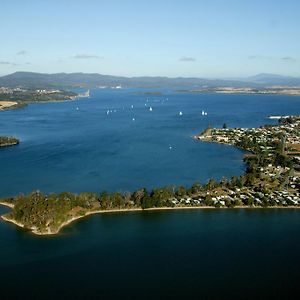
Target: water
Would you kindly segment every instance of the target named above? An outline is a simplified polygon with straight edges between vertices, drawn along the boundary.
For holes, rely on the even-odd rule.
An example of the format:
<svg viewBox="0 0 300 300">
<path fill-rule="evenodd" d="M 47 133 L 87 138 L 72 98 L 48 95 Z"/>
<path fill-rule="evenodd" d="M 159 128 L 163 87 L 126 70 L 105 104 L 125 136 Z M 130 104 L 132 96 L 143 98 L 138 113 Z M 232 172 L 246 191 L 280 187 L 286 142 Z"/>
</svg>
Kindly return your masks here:
<svg viewBox="0 0 300 300">
<path fill-rule="evenodd" d="M 0 265 L 1 299 L 222 299 L 294 299 L 299 292 L 300 246 L 300 209 L 257 209 L 249 210 L 213 209 L 209 210 L 186 210 L 133 212 L 96 215 L 80 220 L 63 229 L 59 235 L 50 237 L 35 236 L 10 224 L 0 221 Z M 21 138 L 21 145 L 0 150 L 0 196 L 7 196 L 38 189 L 48 192 L 93 190 L 98 191 L 132 190 L 142 186 L 151 187 L 172 184 L 190 185 L 195 179 L 204 182 L 211 177 L 217 178 L 241 174 L 244 170 L 242 159 L 243 152 L 230 146 L 196 142 L 189 137 L 209 126 L 222 126 L 225 121 L 230 127 L 252 127 L 274 122 L 265 118 L 269 114 L 300 114 L 300 97 L 253 95 L 176 94 L 166 90 L 162 96 L 141 95 L 135 90 L 107 91 L 93 90 L 91 98 L 72 102 L 29 105 L 25 109 L 0 112 L 0 134 L 13 135 Z M 116 113 L 105 114 L 108 109 L 117 109 Z M 7 212 L 8 208 L 0 207 L 0 214 Z M 209 113 L 205 118 L 201 116 L 202 109 Z M 145 102 L 153 108 L 152 113 L 145 106 Z"/>
<path fill-rule="evenodd" d="M 291 114 L 300 113 L 300 104 L 299 97 L 256 95 L 182 94 L 164 90 L 162 95 L 143 95 L 141 90 L 128 89 L 119 91 L 91 90 L 91 99 L 82 99 L 74 102 L 34 104 L 23 109 L 0 112 L 0 135 L 13 135 L 21 139 L 21 144 L 16 147 L 0 149 L 0 197 L 12 196 L 19 193 L 26 193 L 38 189 L 48 193 L 64 191 L 130 191 L 143 187 L 151 188 L 168 185 L 190 185 L 196 181 L 206 182 L 210 178 L 220 179 L 224 176 L 239 175 L 245 171 L 242 159 L 243 152 L 233 147 L 194 141 L 191 136 L 200 132 L 208 126 L 222 126 L 224 122 L 230 127 L 240 126 L 244 127 L 257 126 L 270 122 L 265 116 L 272 114 Z M 208 116 L 201 116 L 201 110 L 208 111 Z M 107 110 L 117 111 L 107 115 Z M 181 110 L 183 115 L 178 115 Z M 150 105 L 153 110 L 149 111 Z"/>
<path fill-rule="evenodd" d="M 152 211 L 95 215 L 79 221 L 64 229 L 57 237 L 37 237 L 6 223 L 0 224 L 0 240 L 1 246 L 0 265 L 1 299 L 8 299 L 236 299 L 295 299 L 291 296 L 299 293 L 300 241 L 300 209 L 255 209 L 251 210 L 227 209 L 213 209 L 211 210 L 200 210 L 157 212 Z"/>
</svg>

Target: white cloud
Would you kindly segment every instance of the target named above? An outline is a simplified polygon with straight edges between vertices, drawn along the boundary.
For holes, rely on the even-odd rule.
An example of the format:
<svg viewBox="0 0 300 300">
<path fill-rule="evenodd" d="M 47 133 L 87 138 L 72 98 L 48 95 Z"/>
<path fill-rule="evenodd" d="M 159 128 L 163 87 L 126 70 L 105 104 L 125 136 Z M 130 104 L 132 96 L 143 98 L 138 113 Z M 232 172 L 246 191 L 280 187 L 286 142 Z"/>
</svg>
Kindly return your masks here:
<svg viewBox="0 0 300 300">
<path fill-rule="evenodd" d="M 104 58 L 97 55 L 83 54 L 82 54 L 77 54 L 72 57 L 75 59 L 99 59 Z"/>
<path fill-rule="evenodd" d="M 196 58 L 192 57 L 188 57 L 184 56 L 180 58 L 179 57 L 179 61 L 184 62 L 192 62 L 196 61 Z"/>
<path fill-rule="evenodd" d="M 24 50 L 20 50 L 22 51 L 17 52 L 17 55 L 26 55 L 28 52 Z"/>
</svg>

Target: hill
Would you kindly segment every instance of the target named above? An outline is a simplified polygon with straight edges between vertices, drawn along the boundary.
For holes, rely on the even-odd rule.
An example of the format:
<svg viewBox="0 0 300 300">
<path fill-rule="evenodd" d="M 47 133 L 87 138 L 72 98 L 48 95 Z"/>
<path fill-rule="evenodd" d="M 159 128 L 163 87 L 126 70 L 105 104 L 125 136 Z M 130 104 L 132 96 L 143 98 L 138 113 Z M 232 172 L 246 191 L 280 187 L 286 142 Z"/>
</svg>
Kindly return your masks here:
<svg viewBox="0 0 300 300">
<path fill-rule="evenodd" d="M 257 84 L 268 85 L 275 85 L 294 86 L 299 86 L 300 84 L 300 78 L 297 77 L 285 76 L 274 74 L 262 73 L 254 76 L 249 77 L 245 79 L 246 82 L 259 83 Z"/>
<path fill-rule="evenodd" d="M 51 74 L 27 72 L 15 72 L 15 73 L 0 77 L 0 86 L 13 87 L 38 88 L 65 88 L 84 87 L 86 88 L 104 86 L 116 86 L 120 85 L 126 87 L 130 87 L 157 88 L 161 87 L 170 88 L 196 88 L 224 86 L 225 87 L 240 87 L 245 85 L 243 81 L 197 78 L 186 78 L 180 77 L 176 78 L 162 77 L 126 77 L 105 75 L 94 73 L 59 73 Z M 248 83 L 253 87 L 259 85 L 256 83 Z"/>
</svg>

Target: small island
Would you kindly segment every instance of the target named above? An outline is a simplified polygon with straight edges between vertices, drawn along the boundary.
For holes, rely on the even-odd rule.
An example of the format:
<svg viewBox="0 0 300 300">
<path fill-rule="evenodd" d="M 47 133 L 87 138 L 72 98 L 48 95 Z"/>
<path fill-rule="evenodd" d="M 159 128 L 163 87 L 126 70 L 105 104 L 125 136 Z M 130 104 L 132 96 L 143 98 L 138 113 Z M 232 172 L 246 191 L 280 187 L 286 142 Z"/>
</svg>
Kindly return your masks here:
<svg viewBox="0 0 300 300">
<path fill-rule="evenodd" d="M 15 197 L 0 200 L 0 204 L 5 205 L 11 208 L 11 212 L 2 216 L 3 220 L 13 223 L 23 228 L 30 230 L 35 234 L 44 235 L 55 234 L 59 232 L 61 228 L 75 220 L 91 214 L 110 212 L 132 211 L 150 209 L 173 209 L 214 208 L 300 208 L 300 116 L 286 116 L 279 119 L 278 125 L 267 125 L 256 128 L 228 128 L 225 123 L 222 128 L 208 128 L 201 134 L 193 137 L 196 141 L 221 143 L 235 146 L 247 151 L 244 158 L 246 169 L 244 175 L 225 178 L 218 182 L 211 178 L 205 185 L 196 182 L 189 189 L 183 186 L 155 188 L 151 192 L 144 188 L 134 192 L 114 193 L 104 192 L 100 194 L 86 192 L 77 194 L 67 192 L 46 195 L 38 191 L 33 192 L 28 195 L 20 195 Z"/>
<path fill-rule="evenodd" d="M 5 147 L 10 146 L 17 145 L 19 144 L 19 140 L 16 138 L 12 137 L 0 136 L 0 147 Z"/>
</svg>

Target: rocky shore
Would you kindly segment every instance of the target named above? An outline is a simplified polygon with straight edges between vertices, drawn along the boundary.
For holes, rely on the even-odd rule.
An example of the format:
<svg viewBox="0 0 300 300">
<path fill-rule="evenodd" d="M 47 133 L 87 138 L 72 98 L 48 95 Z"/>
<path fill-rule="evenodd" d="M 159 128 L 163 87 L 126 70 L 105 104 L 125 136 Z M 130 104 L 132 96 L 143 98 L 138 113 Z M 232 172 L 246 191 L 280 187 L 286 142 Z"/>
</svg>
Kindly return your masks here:
<svg viewBox="0 0 300 300">
<path fill-rule="evenodd" d="M 21 142 L 19 140 L 13 137 L 0 136 L 0 147 L 5 147 L 17 145 Z"/>
</svg>

